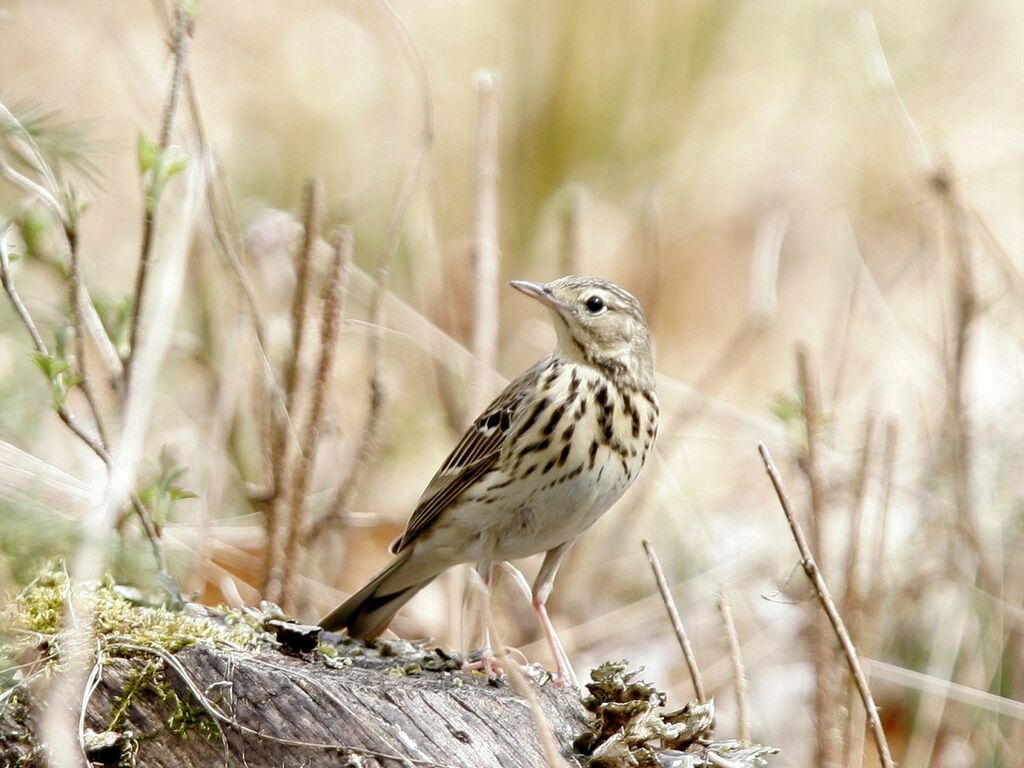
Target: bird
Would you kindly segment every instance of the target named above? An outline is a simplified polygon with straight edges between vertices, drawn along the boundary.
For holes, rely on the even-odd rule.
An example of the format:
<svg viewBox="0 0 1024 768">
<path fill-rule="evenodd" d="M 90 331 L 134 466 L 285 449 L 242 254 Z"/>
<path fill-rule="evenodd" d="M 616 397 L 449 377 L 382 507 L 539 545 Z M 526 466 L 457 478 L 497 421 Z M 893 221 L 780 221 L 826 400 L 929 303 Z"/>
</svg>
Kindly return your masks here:
<svg viewBox="0 0 1024 768">
<path fill-rule="evenodd" d="M 636 480 L 656 440 L 660 409 L 656 395 L 650 333 L 642 305 L 627 291 L 601 278 L 568 275 L 546 283 L 513 280 L 510 285 L 548 308 L 556 333 L 555 350 L 513 380 L 474 420 L 423 491 L 402 535 L 391 545 L 392 561 L 341 605 L 318 622 L 327 631 L 347 630 L 350 637 L 369 640 L 379 637 L 402 606 L 447 568 L 472 562 L 488 588 L 494 564 L 546 553 L 532 588 L 532 603 L 555 661 L 558 685 L 579 684 L 545 607 L 559 568 L 574 542 L 614 504 Z M 495 672 L 494 658 L 485 640 L 482 664 L 490 677 Z"/>
</svg>

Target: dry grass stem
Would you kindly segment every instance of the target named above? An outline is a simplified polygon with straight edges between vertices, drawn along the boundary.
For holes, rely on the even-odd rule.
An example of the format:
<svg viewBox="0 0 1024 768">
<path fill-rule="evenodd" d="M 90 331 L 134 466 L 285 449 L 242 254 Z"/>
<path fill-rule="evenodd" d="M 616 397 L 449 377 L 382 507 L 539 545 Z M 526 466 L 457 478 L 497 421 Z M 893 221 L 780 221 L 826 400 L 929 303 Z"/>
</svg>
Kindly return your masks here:
<svg viewBox="0 0 1024 768">
<path fill-rule="evenodd" d="M 289 484 L 290 493 L 287 523 L 288 528 L 284 551 L 285 568 L 282 580 L 281 601 L 287 611 L 294 607 L 294 589 L 301 560 L 301 547 L 306 535 L 307 496 L 323 426 L 324 412 L 328 391 L 333 380 L 333 373 L 342 318 L 344 297 L 353 248 L 352 231 L 347 227 L 339 230 L 333 237 L 334 255 L 329 274 L 326 298 L 322 312 L 319 354 L 308 416 L 302 436 L 302 444 L 297 456 L 293 478 Z"/>
<path fill-rule="evenodd" d="M 0 235 L 0 281 L 16 313 L 29 334 L 37 353 L 44 358 L 50 358 L 50 351 L 43 340 L 14 283 L 10 268 L 10 260 L 6 240 L 6 232 Z M 141 523 L 145 534 L 150 542 L 159 574 L 165 577 L 165 584 L 172 585 L 167 569 L 166 558 L 160 534 L 147 509 L 136 493 L 132 492 L 129 496 L 129 500 Z M 55 401 L 53 405 L 58 416 L 71 432 L 90 448 L 103 463 L 109 467 L 111 462 L 111 457 L 103 439 L 99 436 L 91 434 L 79 421 L 64 401 Z"/>
<path fill-rule="evenodd" d="M 502 669 L 507 675 L 512 687 L 525 701 L 535 722 L 545 757 L 546 768 L 568 768 L 568 764 L 562 756 L 548 720 L 545 716 L 534 688 L 526 679 L 516 660 L 511 658 L 507 647 L 503 644 L 495 622 L 488 621 L 487 629 L 497 651 L 497 659 Z M 485 590 L 484 600 L 489 604 L 490 598 L 489 590 Z"/>
<path fill-rule="evenodd" d="M 716 604 L 722 622 L 724 639 L 732 670 L 734 692 L 736 697 L 738 726 L 738 737 L 740 741 L 749 742 L 751 738 L 747 691 L 747 685 L 739 639 L 729 600 L 726 592 L 718 592 L 716 599 Z"/>
<path fill-rule="evenodd" d="M 820 561 L 818 567 L 823 570 L 827 565 L 825 531 L 828 524 L 828 492 L 821 468 L 821 440 L 823 419 L 819 385 L 810 352 L 806 346 L 800 345 L 797 350 L 798 377 L 806 432 L 805 452 L 800 456 L 799 465 L 806 476 L 810 492 L 810 514 L 812 547 Z M 835 768 L 839 763 L 842 735 L 836 702 L 840 700 L 841 683 L 836 672 L 836 652 L 827 616 L 812 611 L 812 657 L 814 661 L 816 682 L 815 690 L 816 762 L 817 768 Z"/>
<path fill-rule="evenodd" d="M 420 137 L 416 153 L 406 174 L 388 226 L 385 248 L 378 261 L 375 273 L 375 284 L 370 295 L 368 320 L 372 330 L 369 341 L 370 372 L 369 377 L 369 404 L 359 443 L 353 452 L 347 472 L 340 483 L 330 510 L 320 526 L 310 531 L 310 538 L 317 536 L 324 527 L 345 518 L 369 459 L 377 448 L 385 399 L 383 380 L 385 318 L 385 304 L 391 270 L 399 250 L 405 219 L 434 141 L 434 126 L 433 103 L 427 71 L 416 43 L 405 24 L 387 0 L 379 0 L 380 5 L 391 22 L 403 45 L 403 49 L 410 59 L 419 84 L 422 108 Z"/>
<path fill-rule="evenodd" d="M 295 258 L 296 280 L 290 308 L 291 330 L 291 344 L 285 360 L 283 409 L 274 408 L 271 413 L 270 454 L 271 483 L 265 503 L 267 536 L 265 552 L 264 589 L 267 599 L 277 602 L 284 601 L 284 581 L 290 569 L 285 541 L 289 536 L 290 521 L 282 514 L 290 507 L 292 474 L 293 466 L 301 450 L 293 433 L 293 420 L 297 415 L 300 373 L 307 320 L 307 303 L 314 272 L 311 264 L 315 245 L 319 239 L 323 210 L 323 186 L 320 179 L 312 177 L 306 185 L 303 203 L 303 239 Z"/>
<path fill-rule="evenodd" d="M 866 589 L 861 566 L 864 512 L 871 469 L 876 424 L 875 415 L 871 414 L 866 418 L 861 459 L 852 486 L 853 493 L 849 517 L 848 547 L 844 583 L 845 589 L 842 599 L 842 612 L 846 619 L 852 642 L 865 654 L 867 650 L 864 645 L 864 616 Z M 862 763 L 864 723 L 863 711 L 855 707 L 855 700 L 858 695 L 852 679 L 844 680 L 846 716 L 843 739 L 844 753 L 843 764 L 845 768 L 858 768 Z"/>
<path fill-rule="evenodd" d="M 203 189 L 202 171 L 195 163 L 187 168 L 183 201 L 172 231 L 176 236 L 169 241 L 154 281 L 154 299 L 147 318 L 149 332 L 141 338 L 141 346 L 136 350 L 137 368 L 136 384 L 126 395 L 121 429 L 110 458 L 106 484 L 100 499 L 79 524 L 80 540 L 71 563 L 69 585 L 80 584 L 81 588 L 70 587 L 66 602 L 67 653 L 61 674 L 55 676 L 46 693 L 39 730 L 43 740 L 54 751 L 52 764 L 57 768 L 79 768 L 82 758 L 76 738 L 79 711 L 93 658 L 92 644 L 95 616 L 88 595 L 103 572 L 106 562 L 106 548 L 120 509 L 130 497 L 152 408 L 161 363 L 170 345 L 182 289 L 195 212 Z"/>
<path fill-rule="evenodd" d="M 68 288 L 72 322 L 72 333 L 75 364 L 79 387 L 87 403 L 96 425 L 97 432 L 102 443 L 109 444 L 109 439 L 103 418 L 94 395 L 86 363 L 85 342 L 85 314 L 83 306 L 83 296 L 77 230 L 69 226 L 64 229 L 69 248 Z"/>
<path fill-rule="evenodd" d="M 499 130 L 498 74 L 484 69 L 476 74 L 477 109 L 475 180 L 474 245 L 472 251 L 472 315 L 473 319 L 471 348 L 476 359 L 476 369 L 470 392 L 468 411 L 475 414 L 485 407 L 490 398 L 490 374 L 496 363 L 499 307 L 498 284 L 500 256 L 498 211 L 499 149 Z"/>
<path fill-rule="evenodd" d="M 153 183 L 153 199 L 147 201 L 144 212 L 139 264 L 135 282 L 128 357 L 125 363 L 125 391 L 130 388 L 135 366 L 135 352 L 140 340 L 143 306 L 154 245 L 161 185 Z M 174 61 L 171 82 L 162 114 L 158 144 L 159 151 L 163 156 L 169 147 L 186 69 L 186 64 L 191 42 L 193 19 L 185 9 L 183 1 L 175 10 L 175 24 L 172 45 Z"/>
<path fill-rule="evenodd" d="M 876 422 L 874 415 L 870 413 L 865 422 L 863 445 L 858 470 L 852 484 L 853 493 L 849 516 L 848 547 L 844 581 L 845 591 L 843 602 L 843 612 L 847 617 L 853 639 L 858 640 L 854 617 L 859 615 L 863 600 L 863 591 L 861 567 L 861 549 L 863 521 L 872 462 Z"/>
<path fill-rule="evenodd" d="M 759 451 L 766 470 L 778 497 L 801 557 L 800 564 L 814 588 L 819 601 L 838 639 L 844 655 L 861 697 L 873 734 L 881 764 L 885 768 L 895 768 L 875 704 L 859 661 L 856 649 L 831 596 L 826 583 L 814 559 L 803 530 L 794 514 L 788 493 L 765 445 L 760 443 Z"/>
<path fill-rule="evenodd" d="M 642 544 L 656 581 L 657 586 L 669 617 L 672 627 L 684 656 L 697 697 L 702 703 L 707 700 L 702 678 L 692 646 L 686 633 L 659 560 L 652 544 L 645 539 Z"/>
</svg>

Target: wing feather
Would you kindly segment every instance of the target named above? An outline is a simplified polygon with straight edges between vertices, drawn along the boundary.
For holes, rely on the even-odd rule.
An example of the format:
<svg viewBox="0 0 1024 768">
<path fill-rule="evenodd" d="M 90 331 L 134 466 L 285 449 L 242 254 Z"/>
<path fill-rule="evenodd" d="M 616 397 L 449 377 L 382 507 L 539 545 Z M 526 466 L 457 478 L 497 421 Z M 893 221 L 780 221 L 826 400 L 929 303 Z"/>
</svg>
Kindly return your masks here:
<svg viewBox="0 0 1024 768">
<path fill-rule="evenodd" d="M 536 380 L 549 360 L 545 358 L 507 386 L 503 391 L 470 426 L 424 490 L 402 536 L 392 547 L 392 552 L 397 553 L 409 546 L 417 537 L 430 527 L 440 514 L 488 471 L 493 468 L 513 428 L 522 412 L 529 393 L 535 391 Z"/>
</svg>

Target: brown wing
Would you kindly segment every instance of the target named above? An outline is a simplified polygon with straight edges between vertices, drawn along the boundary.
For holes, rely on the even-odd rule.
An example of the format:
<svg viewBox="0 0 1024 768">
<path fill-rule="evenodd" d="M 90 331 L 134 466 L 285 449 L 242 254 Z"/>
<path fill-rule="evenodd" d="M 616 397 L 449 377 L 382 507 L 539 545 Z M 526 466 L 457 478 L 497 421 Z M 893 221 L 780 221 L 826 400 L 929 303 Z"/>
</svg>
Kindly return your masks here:
<svg viewBox="0 0 1024 768">
<path fill-rule="evenodd" d="M 543 360 L 510 383 L 505 389 L 470 426 L 424 490 L 402 536 L 391 548 L 393 553 L 400 552 L 433 523 L 445 508 L 451 504 L 468 488 L 494 466 L 529 393 L 534 391 L 536 379 L 547 360 Z"/>
</svg>

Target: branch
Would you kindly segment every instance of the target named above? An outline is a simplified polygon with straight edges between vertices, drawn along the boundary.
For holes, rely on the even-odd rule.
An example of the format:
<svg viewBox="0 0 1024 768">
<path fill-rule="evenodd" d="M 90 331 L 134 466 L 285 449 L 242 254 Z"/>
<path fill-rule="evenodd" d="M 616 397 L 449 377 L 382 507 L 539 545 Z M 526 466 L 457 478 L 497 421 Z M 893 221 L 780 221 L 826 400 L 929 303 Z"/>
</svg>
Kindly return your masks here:
<svg viewBox="0 0 1024 768">
<path fill-rule="evenodd" d="M 798 375 L 806 432 L 806 448 L 798 463 L 807 478 L 810 492 L 812 547 L 822 561 L 819 566 L 824 572 L 826 547 L 825 531 L 828 511 L 828 495 L 820 464 L 820 441 L 823 420 L 819 386 L 809 350 L 804 344 L 797 348 Z M 835 652 L 827 620 L 819 614 L 813 616 L 812 646 L 815 674 L 816 765 L 820 768 L 834 768 L 838 765 L 841 733 L 834 704 L 839 698 L 839 681 L 835 673 Z"/>
<path fill-rule="evenodd" d="M 129 389 L 134 372 L 136 350 L 139 343 L 140 325 L 145 292 L 153 251 L 158 211 L 162 185 L 157 182 L 156 177 L 161 169 L 154 169 L 153 193 L 151 198 L 146 200 L 140 251 L 140 260 L 135 282 L 133 310 L 130 329 L 130 344 L 124 372 L 126 394 Z M 173 44 L 174 62 L 171 82 L 162 117 L 158 145 L 161 165 L 169 145 L 186 70 L 186 61 L 191 41 L 193 18 L 186 12 L 183 1 L 176 9 Z"/>
<path fill-rule="evenodd" d="M 10 263 L 4 237 L 0 234 L 0 281 L 17 314 L 28 332 L 38 354 L 46 358 L 50 358 L 50 353 L 17 290 L 10 269 Z M 153 551 L 155 561 L 160 575 L 167 585 L 173 585 L 167 570 L 166 558 L 160 534 L 146 508 L 136 493 L 132 492 L 129 497 L 132 506 L 139 518 Z M 53 402 L 58 416 L 68 429 L 97 455 L 103 463 L 109 467 L 111 459 L 102 437 L 90 434 L 79 422 L 73 413 L 64 402 Z"/>
<path fill-rule="evenodd" d="M 745 742 L 750 742 L 750 724 L 748 710 L 747 687 L 740 644 L 730 604 L 725 591 L 718 593 L 716 603 L 722 622 L 726 644 L 729 655 L 733 673 L 733 681 L 736 698 L 739 740 Z"/>
<path fill-rule="evenodd" d="M 340 483 L 334 499 L 327 512 L 310 529 L 309 540 L 313 539 L 333 521 L 344 519 L 366 467 L 367 462 L 377 447 L 385 397 L 383 382 L 383 346 L 385 327 L 385 303 L 391 269 L 397 256 L 406 215 L 430 151 L 434 137 L 433 105 L 426 68 L 415 42 L 406 26 L 387 0 L 379 0 L 381 6 L 394 25 L 419 81 L 422 101 L 422 122 L 419 142 L 415 157 L 407 172 L 389 224 L 385 249 L 378 262 L 376 270 L 376 283 L 369 302 L 369 325 L 372 330 L 369 341 L 370 372 L 369 381 L 370 398 L 360 440 L 353 454 L 347 473 Z"/>
<path fill-rule="evenodd" d="M 288 611 L 298 572 L 301 545 L 305 541 L 306 527 L 305 518 L 308 500 L 307 495 L 323 425 L 324 408 L 331 383 L 343 310 L 345 292 L 353 250 L 352 230 L 345 226 L 334 235 L 334 259 L 331 266 L 327 295 L 321 318 L 320 352 L 309 415 L 306 423 L 290 489 L 288 531 L 284 552 L 284 569 L 281 588 L 281 603 Z"/>
<path fill-rule="evenodd" d="M 644 540 L 642 544 L 648 559 L 660 593 L 685 659 L 697 697 L 702 702 L 707 701 L 702 678 L 692 646 L 686 633 L 655 550 L 649 541 Z"/>
<path fill-rule="evenodd" d="M 800 564 L 814 588 L 820 603 L 838 639 L 851 673 L 859 691 L 872 731 L 882 768 L 895 768 L 877 710 L 852 641 L 832 598 L 824 579 L 814 559 L 801 526 L 793 513 L 790 499 L 766 446 L 762 442 L 758 449 L 768 475 L 771 481 L 801 556 Z"/>
<path fill-rule="evenodd" d="M 291 304 L 292 343 L 285 364 L 283 409 L 274 408 L 271 417 L 271 484 L 266 502 L 267 545 L 265 551 L 264 591 L 270 601 L 283 602 L 287 555 L 281 546 L 280 539 L 287 522 L 281 519 L 281 512 L 289 502 L 290 492 L 289 483 L 293 479 L 291 471 L 297 448 L 293 434 L 292 420 L 296 413 L 299 373 L 304 340 L 309 288 L 313 275 L 311 265 L 313 250 L 319 237 L 323 203 L 323 185 L 319 179 L 313 178 L 306 185 L 303 207 L 304 237 L 296 258 L 296 284 Z"/>
</svg>

